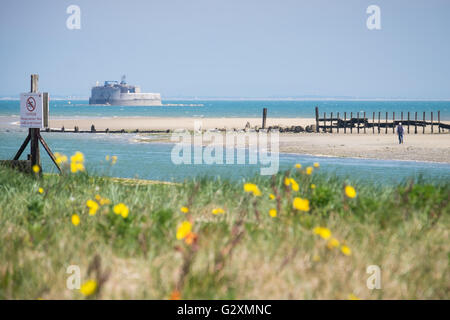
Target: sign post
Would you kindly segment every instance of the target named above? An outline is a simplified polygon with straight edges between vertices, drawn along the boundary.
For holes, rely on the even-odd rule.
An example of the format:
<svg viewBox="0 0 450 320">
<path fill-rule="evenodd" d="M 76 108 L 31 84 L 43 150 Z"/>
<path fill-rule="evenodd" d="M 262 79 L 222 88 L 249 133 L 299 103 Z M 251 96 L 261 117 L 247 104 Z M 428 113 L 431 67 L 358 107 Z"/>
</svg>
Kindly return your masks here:
<svg viewBox="0 0 450 320">
<path fill-rule="evenodd" d="M 32 169 L 35 165 L 39 166 L 39 172 L 41 172 L 41 166 L 39 146 L 39 140 L 60 172 L 62 171 L 56 161 L 55 157 L 40 133 L 40 129 L 48 126 L 48 104 L 49 98 L 48 93 L 42 93 L 38 92 L 38 80 L 39 76 L 36 74 L 31 75 L 31 76 L 31 89 L 30 93 L 22 93 L 20 96 L 20 125 L 29 129 L 28 135 L 16 154 L 13 160 L 18 160 L 29 142 L 31 142 L 31 153 L 30 157 Z"/>
</svg>

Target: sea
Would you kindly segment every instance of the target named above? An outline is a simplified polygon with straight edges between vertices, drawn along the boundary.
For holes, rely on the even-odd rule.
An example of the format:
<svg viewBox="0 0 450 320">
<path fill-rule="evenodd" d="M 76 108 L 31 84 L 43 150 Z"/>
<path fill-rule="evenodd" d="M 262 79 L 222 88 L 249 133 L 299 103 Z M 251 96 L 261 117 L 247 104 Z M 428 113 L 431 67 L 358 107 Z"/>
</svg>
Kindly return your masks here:
<svg viewBox="0 0 450 320">
<path fill-rule="evenodd" d="M 317 105 L 320 114 L 360 112 L 369 115 L 380 112 L 396 113 L 396 120 L 403 111 L 405 120 L 408 110 L 413 115 L 416 111 L 420 120 L 424 111 L 428 120 L 432 111 L 436 121 L 438 110 L 442 121 L 450 121 L 450 101 L 347 101 L 263 100 L 163 100 L 163 107 L 97 106 L 89 106 L 87 101 L 79 100 L 50 100 L 50 113 L 52 117 L 65 118 L 120 117 L 158 116 L 163 117 L 225 117 L 261 117 L 263 107 L 268 109 L 268 117 L 291 118 L 313 118 Z M 259 162 L 255 164 L 175 164 L 171 159 L 174 143 L 143 142 L 139 134 L 42 133 L 45 139 L 53 151 L 70 155 L 80 150 L 85 155 L 87 168 L 92 174 L 120 177 L 170 181 L 178 182 L 186 179 L 208 177 L 225 180 L 247 180 L 261 173 L 263 165 Z M 280 153 L 279 158 L 279 170 L 291 169 L 297 163 L 307 166 L 319 161 L 321 171 L 335 174 L 353 182 L 363 183 L 367 182 L 380 184 L 406 182 L 412 179 L 436 182 L 450 182 L 450 164 L 428 162 L 326 157 Z M 15 153 L 26 136 L 26 131 L 10 121 L 11 117 L 17 117 L 19 113 L 19 100 L 0 100 L 0 159 L 12 159 Z M 44 171 L 57 172 L 43 149 L 41 153 Z M 118 159 L 116 164 L 112 165 L 104 159 L 108 155 L 116 155 Z"/>
</svg>

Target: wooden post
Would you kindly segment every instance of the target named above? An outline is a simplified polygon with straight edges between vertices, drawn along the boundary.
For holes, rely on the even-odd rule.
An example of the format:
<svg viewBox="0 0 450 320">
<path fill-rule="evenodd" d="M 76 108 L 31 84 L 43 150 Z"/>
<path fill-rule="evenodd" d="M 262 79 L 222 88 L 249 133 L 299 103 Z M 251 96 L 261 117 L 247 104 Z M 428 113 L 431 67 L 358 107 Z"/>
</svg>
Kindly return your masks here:
<svg viewBox="0 0 450 320">
<path fill-rule="evenodd" d="M 333 123 L 333 112 L 331 112 L 330 119 L 330 133 L 332 133 Z"/>
<path fill-rule="evenodd" d="M 410 112 L 408 112 L 408 119 L 407 132 L 409 135 L 410 131 Z"/>
<path fill-rule="evenodd" d="M 316 124 L 316 131 L 318 134 L 319 130 L 319 111 L 317 105 L 315 108 Z"/>
<path fill-rule="evenodd" d="M 39 151 L 39 136 L 40 128 L 29 128 L 29 133 L 31 140 L 31 166 L 38 165 L 40 170 L 39 172 L 41 172 L 40 152 Z M 34 93 L 38 92 L 38 84 L 39 76 L 36 74 L 32 74 L 31 77 L 31 88 L 30 93 Z"/>
<path fill-rule="evenodd" d="M 344 134 L 346 134 L 346 112 L 344 112 Z"/>
<path fill-rule="evenodd" d="M 375 112 L 373 112 L 373 118 L 372 125 L 373 131 L 372 129 L 374 135 L 375 131 L 374 132 L 375 125 Z"/>
<path fill-rule="evenodd" d="M 394 135 L 395 133 L 395 112 L 393 112 L 393 116 L 392 131 Z"/>
<path fill-rule="evenodd" d="M 353 125 L 352 121 L 353 115 L 352 117 L 352 113 L 351 111 L 350 120 L 350 125 L 351 123 L 350 129 L 350 133 L 352 133 Z"/>
<path fill-rule="evenodd" d="M 385 121 L 386 123 L 385 130 L 385 134 L 387 134 L 388 122 L 388 112 L 386 112 L 386 117 Z"/>
<path fill-rule="evenodd" d="M 378 112 L 378 134 L 380 134 L 380 122 L 381 112 Z"/>
<path fill-rule="evenodd" d="M 431 112 L 431 133 L 433 133 L 433 112 Z"/>
<path fill-rule="evenodd" d="M 357 112 L 357 132 L 359 135 L 360 120 L 359 116 L 359 112 Z"/>
<path fill-rule="evenodd" d="M 328 132 L 325 130 L 327 130 L 326 125 L 326 112 L 324 112 L 324 120 L 323 118 L 324 122 L 324 132 Z"/>
<path fill-rule="evenodd" d="M 262 129 L 265 129 L 266 125 L 267 109 L 268 108 L 263 108 L 263 112 L 262 125 Z"/>
<path fill-rule="evenodd" d="M 366 112 L 363 113 L 364 123 L 364 135 L 366 132 L 366 122 L 367 124 L 366 117 Z"/>
<path fill-rule="evenodd" d="M 425 132 L 426 122 L 425 124 L 426 119 L 425 112 L 423 112 L 423 134 L 425 134 Z"/>
<path fill-rule="evenodd" d="M 438 111 L 438 132 L 441 133 L 441 129 L 440 116 L 440 111 Z"/>
<path fill-rule="evenodd" d="M 337 113 L 337 133 L 339 133 L 340 121 L 340 116 L 339 118 L 340 115 L 338 111 Z"/>
<path fill-rule="evenodd" d="M 417 112 L 415 112 L 415 134 L 417 134 Z"/>
</svg>

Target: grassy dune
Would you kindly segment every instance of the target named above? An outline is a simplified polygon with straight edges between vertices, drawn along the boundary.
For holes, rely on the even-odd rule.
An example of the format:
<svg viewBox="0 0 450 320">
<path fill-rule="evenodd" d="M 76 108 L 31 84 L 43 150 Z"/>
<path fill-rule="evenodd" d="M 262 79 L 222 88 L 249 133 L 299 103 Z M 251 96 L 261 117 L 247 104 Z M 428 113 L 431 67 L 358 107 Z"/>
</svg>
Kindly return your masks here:
<svg viewBox="0 0 450 320">
<path fill-rule="evenodd" d="M 195 299 L 346 299 L 350 297 L 365 299 L 448 299 L 450 290 L 449 260 L 450 184 L 407 183 L 393 186 L 352 185 L 358 194 L 353 199 L 344 195 L 344 179 L 322 174 L 318 168 L 310 175 L 296 168 L 287 174 L 299 184 L 298 192 L 284 184 L 285 172 L 271 179 L 255 177 L 252 181 L 260 188 L 261 196 L 243 191 L 243 183 L 201 179 L 180 184 L 137 184 L 104 178 L 93 177 L 83 173 L 37 178 L 0 167 L 0 299 L 128 299 L 166 299 L 170 298 Z M 69 265 L 78 265 L 81 270 L 81 284 L 93 279 L 91 291 L 69 290 L 66 286 Z M 366 285 L 368 265 L 378 265 L 381 269 L 381 290 L 369 290 Z M 177 229 L 183 221 L 190 221 L 192 229 L 187 238 L 177 239 Z M 295 210 L 292 205 L 295 197 L 309 199 L 309 211 Z M 91 216 L 86 203 L 88 199 L 104 203 Z M 114 213 L 114 206 L 122 202 L 129 210 L 127 217 Z M 317 234 L 318 226 L 329 229 L 333 235 L 326 240 L 326 233 Z M 71 216 L 76 213 L 81 221 L 75 227 Z M 278 209 L 276 218 L 269 215 L 269 209 Z M 224 213 L 213 214 L 212 209 L 223 209 Z M 189 213 L 180 212 L 181 207 L 188 207 Z M 279 196 L 272 200 L 268 194 Z"/>
</svg>

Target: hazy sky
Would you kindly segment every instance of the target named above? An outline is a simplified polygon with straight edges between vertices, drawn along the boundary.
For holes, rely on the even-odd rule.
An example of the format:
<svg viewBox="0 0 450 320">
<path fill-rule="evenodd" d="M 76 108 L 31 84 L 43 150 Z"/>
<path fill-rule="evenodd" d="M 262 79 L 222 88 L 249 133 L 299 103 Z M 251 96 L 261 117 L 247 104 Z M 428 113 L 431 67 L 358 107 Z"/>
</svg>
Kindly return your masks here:
<svg viewBox="0 0 450 320">
<path fill-rule="evenodd" d="M 119 80 L 122 74 L 126 74 L 129 83 L 140 85 L 145 92 L 160 92 L 163 96 L 236 97 L 303 96 L 307 95 L 399 98 L 450 98 L 450 1 L 446 0 L 310 0 L 306 1 L 262 0 L 129 0 L 125 1 L 97 0 L 44 1 L 2 0 L 0 7 L 0 96 L 14 96 L 29 89 L 29 75 L 37 72 L 40 76 L 40 89 L 54 95 L 76 95 L 89 96 L 91 87 L 96 81 Z M 70 30 L 66 27 L 67 7 L 73 3 L 81 8 L 81 30 Z M 374 4 L 381 8 L 381 30 L 370 30 L 366 27 L 367 7 Z"/>
</svg>

